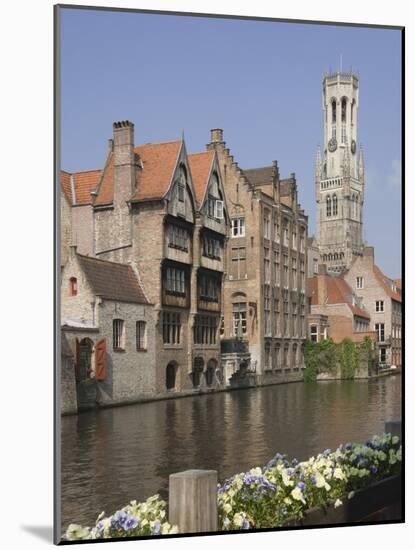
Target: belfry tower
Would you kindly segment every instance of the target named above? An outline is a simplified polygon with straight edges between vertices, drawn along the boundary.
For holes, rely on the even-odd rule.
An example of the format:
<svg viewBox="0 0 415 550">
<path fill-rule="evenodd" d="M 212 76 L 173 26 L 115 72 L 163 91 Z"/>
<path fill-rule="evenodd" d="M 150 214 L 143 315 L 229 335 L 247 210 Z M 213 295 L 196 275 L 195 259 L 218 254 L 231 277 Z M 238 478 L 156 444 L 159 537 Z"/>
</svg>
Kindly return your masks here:
<svg viewBox="0 0 415 550">
<path fill-rule="evenodd" d="M 317 241 L 319 252 L 319 263 L 326 263 L 328 271 L 341 273 L 344 269 L 349 268 L 355 256 L 362 255 L 363 249 L 363 238 L 364 168 L 362 147 L 357 155 L 357 132 L 359 97 L 359 84 L 358 77 L 351 73 L 338 72 L 333 74 L 326 74 L 323 78 L 323 104 L 324 142 L 322 156 L 318 146 L 316 162 L 315 185 L 317 208 Z"/>
</svg>

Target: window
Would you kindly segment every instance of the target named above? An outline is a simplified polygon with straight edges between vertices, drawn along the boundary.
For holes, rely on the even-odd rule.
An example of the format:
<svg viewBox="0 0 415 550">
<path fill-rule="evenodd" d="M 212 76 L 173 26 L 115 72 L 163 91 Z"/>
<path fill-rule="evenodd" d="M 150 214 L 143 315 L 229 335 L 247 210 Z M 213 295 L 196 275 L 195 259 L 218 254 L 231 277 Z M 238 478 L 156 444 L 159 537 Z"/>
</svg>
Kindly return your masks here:
<svg viewBox="0 0 415 550">
<path fill-rule="evenodd" d="M 170 312 L 163 312 L 163 342 L 166 344 L 180 344 L 181 322 L 180 313 Z"/>
<path fill-rule="evenodd" d="M 201 315 L 197 315 L 195 320 L 194 329 L 194 344 L 203 344 L 212 345 L 216 344 L 217 321 L 216 317 L 210 316 Z"/>
<path fill-rule="evenodd" d="M 292 320 L 291 335 L 293 336 L 297 336 L 297 305 L 296 303 L 292 303 L 291 312 L 292 310 L 292 316 L 291 314 Z"/>
<path fill-rule="evenodd" d="M 386 363 L 386 348 L 380 348 L 379 351 L 379 362 L 382 363 Z"/>
<path fill-rule="evenodd" d="M 264 251 L 264 280 L 265 282 L 269 282 L 270 280 L 270 263 L 269 252 L 269 248 L 265 248 Z"/>
<path fill-rule="evenodd" d="M 301 333 L 301 337 L 305 337 L 305 307 L 304 303 L 301 303 L 301 328 L 300 326 Z M 303 298 L 302 301 L 304 300 Z"/>
<path fill-rule="evenodd" d="M 297 233 L 294 231 L 293 230 L 292 237 L 292 248 L 293 250 L 297 250 Z"/>
<path fill-rule="evenodd" d="M 179 294 L 185 294 L 185 274 L 184 270 L 176 268 L 169 267 L 166 271 L 166 290 L 168 293 Z"/>
<path fill-rule="evenodd" d="M 333 216 L 337 216 L 338 212 L 338 204 L 337 197 L 334 193 L 332 201 L 333 215 Z"/>
<path fill-rule="evenodd" d="M 234 237 L 238 237 L 245 236 L 245 219 L 242 217 L 238 218 L 233 218 L 231 221 L 231 236 Z"/>
<path fill-rule="evenodd" d="M 219 219 L 223 219 L 223 201 L 219 200 L 214 197 L 210 195 L 209 194 L 207 204 L 207 208 L 208 216 L 214 218 Z"/>
<path fill-rule="evenodd" d="M 275 220 L 274 223 L 274 241 L 277 243 L 281 242 L 280 241 L 279 229 L 279 225 L 277 220 Z"/>
<path fill-rule="evenodd" d="M 316 325 L 310 325 L 310 338 L 312 342 L 318 342 L 318 326 Z"/>
<path fill-rule="evenodd" d="M 182 165 L 180 168 L 180 173 L 179 180 L 177 183 L 177 193 L 178 201 L 183 203 L 185 199 L 184 194 L 185 196 L 185 187 L 187 179 L 186 171 L 184 167 Z"/>
<path fill-rule="evenodd" d="M 280 255 L 278 251 L 274 251 L 273 254 L 274 258 L 274 284 L 277 286 L 281 285 L 280 284 Z"/>
<path fill-rule="evenodd" d="M 221 315 L 220 324 L 220 336 L 223 337 L 225 332 L 224 317 L 224 315 Z"/>
<path fill-rule="evenodd" d="M 344 124 L 342 124 L 341 131 L 341 142 L 343 145 L 346 141 L 346 128 Z"/>
<path fill-rule="evenodd" d="M 315 258 L 313 260 L 313 272 L 314 274 L 318 274 L 318 260 L 319 259 Z"/>
<path fill-rule="evenodd" d="M 205 301 L 218 302 L 219 300 L 220 285 L 218 279 L 207 275 L 199 275 L 199 298 Z"/>
<path fill-rule="evenodd" d="M 300 237 L 300 252 L 303 253 L 305 252 L 305 240 L 304 231 L 302 231 Z"/>
<path fill-rule="evenodd" d="M 176 378 L 177 366 L 174 362 L 172 362 L 167 365 L 166 370 L 166 389 L 169 390 L 173 390 L 175 387 Z"/>
<path fill-rule="evenodd" d="M 279 362 L 280 356 L 280 344 L 276 344 L 274 350 L 274 367 L 275 369 L 279 368 L 280 364 L 280 360 Z"/>
<path fill-rule="evenodd" d="M 267 343 L 265 346 L 265 366 L 264 364 L 265 370 L 269 370 L 271 368 L 270 355 L 270 344 Z"/>
<path fill-rule="evenodd" d="M 274 335 L 278 335 L 279 333 L 280 318 L 279 317 L 279 299 L 275 298 L 274 299 Z"/>
<path fill-rule="evenodd" d="M 283 229 L 283 242 L 284 246 L 288 247 L 289 244 L 288 227 L 286 224 Z"/>
<path fill-rule="evenodd" d="M 332 212 L 331 205 L 331 198 L 329 194 L 326 198 L 326 216 L 329 217 L 330 217 Z"/>
<path fill-rule="evenodd" d="M 181 227 L 173 225 L 169 225 L 167 229 L 168 241 L 168 246 L 172 248 L 176 248 L 184 251 L 188 251 L 188 231 Z"/>
<path fill-rule="evenodd" d="M 205 236 L 202 237 L 202 245 L 203 255 L 215 259 L 221 259 L 221 254 L 220 252 L 221 248 L 221 244 L 219 240 L 212 237 Z"/>
<path fill-rule="evenodd" d="M 358 276 L 357 278 L 356 276 L 356 288 L 359 289 L 363 289 L 364 287 L 364 280 L 362 276 Z"/>
<path fill-rule="evenodd" d="M 342 98 L 341 105 L 341 120 L 342 122 L 346 122 L 346 109 L 347 103 L 346 98 Z"/>
<path fill-rule="evenodd" d="M 283 268 L 283 282 L 284 288 L 288 289 L 288 255 L 284 254 L 283 261 L 284 261 Z"/>
<path fill-rule="evenodd" d="M 69 281 L 70 285 L 70 295 L 72 296 L 76 296 L 77 294 L 77 280 L 75 277 L 71 277 Z"/>
<path fill-rule="evenodd" d="M 297 262 L 296 258 L 292 258 L 292 290 L 296 290 L 297 288 Z"/>
<path fill-rule="evenodd" d="M 332 113 L 332 123 L 336 123 L 336 101 L 334 98 L 331 103 Z"/>
<path fill-rule="evenodd" d="M 114 319 L 113 322 L 113 349 L 116 350 L 123 350 L 125 345 L 124 325 L 124 321 L 120 319 Z"/>
<path fill-rule="evenodd" d="M 265 335 L 270 335 L 271 333 L 270 300 L 270 288 L 268 285 L 264 285 L 264 331 Z"/>
<path fill-rule="evenodd" d="M 264 238 L 269 239 L 270 237 L 270 222 L 269 213 L 265 212 L 264 214 L 263 221 L 263 230 Z"/>
<path fill-rule="evenodd" d="M 284 289 L 283 304 L 284 325 L 284 336 L 288 336 L 289 334 L 289 316 L 288 309 L 289 305 L 288 300 L 288 291 Z"/>
<path fill-rule="evenodd" d="M 137 351 L 147 350 L 146 349 L 147 344 L 146 339 L 146 322 L 144 321 L 137 321 L 136 324 L 136 347 Z"/>
<path fill-rule="evenodd" d="M 385 324 L 383 323 L 376 323 L 375 326 L 375 330 L 377 333 L 379 342 L 384 342 L 385 340 Z"/>
<path fill-rule="evenodd" d="M 232 247 L 231 252 L 231 272 L 230 274 L 234 280 L 235 279 L 245 278 L 246 274 L 246 254 L 245 247 Z"/>
<path fill-rule="evenodd" d="M 305 291 L 305 262 L 304 260 L 300 260 L 300 280 L 301 290 L 304 291 Z"/>
<path fill-rule="evenodd" d="M 384 301 L 376 301 L 375 306 L 376 304 L 376 312 L 384 312 Z"/>
<path fill-rule="evenodd" d="M 246 334 L 247 330 L 246 309 L 246 303 L 233 303 L 233 332 L 235 336 L 240 336 Z"/>
<path fill-rule="evenodd" d="M 289 352 L 289 348 L 287 344 L 284 348 L 284 356 L 283 363 L 284 361 L 284 366 L 286 369 L 289 368 L 289 360 L 288 356 Z"/>
</svg>

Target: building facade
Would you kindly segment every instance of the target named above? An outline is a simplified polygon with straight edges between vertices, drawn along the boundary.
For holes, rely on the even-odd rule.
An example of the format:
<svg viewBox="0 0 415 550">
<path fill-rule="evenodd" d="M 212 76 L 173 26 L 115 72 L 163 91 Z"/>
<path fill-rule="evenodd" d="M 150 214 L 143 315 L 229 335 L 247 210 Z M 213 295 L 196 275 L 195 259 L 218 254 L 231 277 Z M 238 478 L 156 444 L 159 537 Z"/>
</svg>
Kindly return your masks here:
<svg viewBox="0 0 415 550">
<path fill-rule="evenodd" d="M 357 140 L 359 97 L 359 84 L 358 77 L 351 73 L 338 72 L 334 74 L 326 74 L 323 79 L 323 104 L 324 136 L 322 156 L 319 147 L 317 152 L 315 180 L 315 191 L 317 207 L 317 231 L 316 238 L 318 246 L 320 263 L 326 264 L 329 271 L 339 273 L 350 266 L 354 259 L 362 255 L 363 245 L 364 166 L 362 148 L 357 152 Z"/>
<path fill-rule="evenodd" d="M 223 178 L 223 185 L 231 223 L 226 254 L 227 261 L 223 295 L 222 348 L 226 357 L 231 341 L 238 340 L 243 344 L 239 349 L 244 364 L 260 383 L 271 383 L 292 377 L 302 377 L 303 346 L 306 335 L 305 310 L 305 279 L 307 266 L 306 245 L 308 220 L 298 202 L 295 175 L 281 181 L 276 161 L 271 166 L 247 170 L 241 170 L 226 146 L 221 129 L 213 129 L 207 149 L 216 153 Z M 228 368 L 225 360 L 224 366 L 227 380 L 239 366 L 235 363 Z M 246 355 L 249 351 L 250 361 L 246 366 Z"/>
<path fill-rule="evenodd" d="M 366 247 L 362 257 L 357 258 L 344 275 L 344 279 L 361 299 L 370 315 L 371 328 L 376 334 L 380 365 L 402 367 L 402 298 L 400 286 L 400 281 L 396 282 L 384 275 L 380 269 L 375 263 L 374 247 Z"/>
</svg>

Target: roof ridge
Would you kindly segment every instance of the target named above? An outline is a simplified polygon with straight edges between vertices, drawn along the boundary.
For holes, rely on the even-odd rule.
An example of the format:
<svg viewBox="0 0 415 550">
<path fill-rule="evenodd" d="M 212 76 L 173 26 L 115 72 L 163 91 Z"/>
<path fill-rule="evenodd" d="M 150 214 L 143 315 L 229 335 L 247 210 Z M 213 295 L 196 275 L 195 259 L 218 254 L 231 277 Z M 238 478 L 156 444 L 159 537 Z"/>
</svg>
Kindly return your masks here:
<svg viewBox="0 0 415 550">
<path fill-rule="evenodd" d="M 127 263 L 116 262 L 111 260 L 105 260 L 101 258 L 97 258 L 92 256 L 85 255 L 78 253 L 77 252 L 77 256 L 88 259 L 88 260 L 92 260 L 109 264 L 113 264 L 127 267 L 131 267 L 131 265 Z"/>
<path fill-rule="evenodd" d="M 134 149 L 145 146 L 152 145 L 160 145 L 172 143 L 181 143 L 182 140 L 180 139 L 173 139 L 175 140 L 170 140 L 155 142 L 149 142 L 143 143 L 136 145 L 134 145 Z"/>
</svg>

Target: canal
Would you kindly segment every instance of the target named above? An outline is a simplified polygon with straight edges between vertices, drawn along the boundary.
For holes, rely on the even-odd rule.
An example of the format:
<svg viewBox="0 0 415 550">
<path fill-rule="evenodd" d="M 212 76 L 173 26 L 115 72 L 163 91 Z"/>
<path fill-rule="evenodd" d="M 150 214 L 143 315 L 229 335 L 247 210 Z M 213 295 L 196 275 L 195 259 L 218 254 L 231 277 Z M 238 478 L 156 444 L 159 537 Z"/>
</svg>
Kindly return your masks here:
<svg viewBox="0 0 415 550">
<path fill-rule="evenodd" d="M 157 493 L 167 498 L 168 474 L 191 468 L 217 469 L 221 480 L 234 474 L 265 463 L 278 451 L 303 460 L 327 448 L 334 448 L 346 441 L 363 441 L 375 433 L 382 433 L 385 420 L 401 417 L 401 376 L 392 376 L 373 380 L 320 382 L 316 384 L 296 383 L 241 390 L 141 404 L 90 412 L 62 418 L 62 528 L 72 522 L 91 525 L 102 510 L 109 514 L 134 499 L 139 501 Z"/>
</svg>

